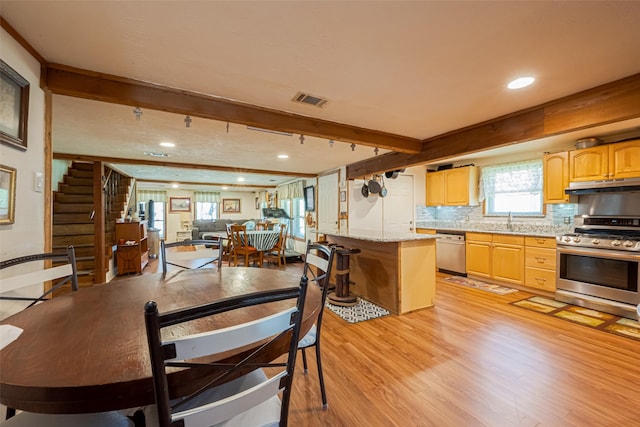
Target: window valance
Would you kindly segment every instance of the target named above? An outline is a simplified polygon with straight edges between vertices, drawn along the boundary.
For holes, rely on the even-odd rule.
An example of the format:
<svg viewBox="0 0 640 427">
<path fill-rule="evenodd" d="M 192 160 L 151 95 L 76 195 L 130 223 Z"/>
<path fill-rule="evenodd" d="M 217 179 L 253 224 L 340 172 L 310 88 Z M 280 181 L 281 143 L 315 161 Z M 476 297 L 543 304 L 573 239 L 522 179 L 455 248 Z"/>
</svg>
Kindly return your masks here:
<svg viewBox="0 0 640 427">
<path fill-rule="evenodd" d="M 196 191 L 194 194 L 194 201 L 196 202 L 200 202 L 219 203 L 221 199 L 220 193 L 218 192 L 200 192 Z"/>
<path fill-rule="evenodd" d="M 542 188 L 543 177 L 541 160 L 531 160 L 522 162 L 512 163 L 485 167 L 481 169 L 480 189 L 480 200 L 503 193 L 513 193 L 517 192 L 526 193 L 531 193 L 540 192 Z"/>
<path fill-rule="evenodd" d="M 166 191 L 160 190 L 148 190 L 138 190 L 137 195 L 137 199 L 142 202 L 147 202 L 152 199 L 154 202 L 167 202 L 167 195 Z"/>
</svg>

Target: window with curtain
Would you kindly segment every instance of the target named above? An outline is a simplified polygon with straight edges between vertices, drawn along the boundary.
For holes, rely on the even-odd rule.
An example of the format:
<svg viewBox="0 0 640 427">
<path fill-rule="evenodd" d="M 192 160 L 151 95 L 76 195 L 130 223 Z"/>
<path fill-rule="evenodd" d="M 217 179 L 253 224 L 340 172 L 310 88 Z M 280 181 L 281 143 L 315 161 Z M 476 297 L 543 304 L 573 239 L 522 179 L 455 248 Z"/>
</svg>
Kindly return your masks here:
<svg viewBox="0 0 640 427">
<path fill-rule="evenodd" d="M 284 209 L 287 214 L 291 219 L 289 232 L 292 237 L 296 237 L 301 239 L 305 239 L 305 215 L 304 192 L 305 180 L 297 180 L 297 181 L 287 184 L 278 187 L 278 196 L 280 208 Z"/>
<path fill-rule="evenodd" d="M 485 214 L 490 215 L 507 215 L 511 214 L 521 216 L 535 216 L 543 214 L 542 182 L 542 160 L 537 160 L 484 167 L 481 173 L 480 198 L 485 201 Z"/>
<path fill-rule="evenodd" d="M 213 220 L 219 217 L 220 192 L 194 192 L 195 212 L 195 220 Z"/>
<path fill-rule="evenodd" d="M 159 230 L 159 236 L 162 240 L 165 236 L 165 212 L 167 197 L 165 191 L 149 190 L 139 190 L 137 194 L 138 201 L 146 204 L 147 210 L 146 214 L 148 227 Z M 152 201 L 153 203 L 153 210 L 149 204 Z M 153 211 L 153 218 L 151 218 L 151 211 Z"/>
</svg>

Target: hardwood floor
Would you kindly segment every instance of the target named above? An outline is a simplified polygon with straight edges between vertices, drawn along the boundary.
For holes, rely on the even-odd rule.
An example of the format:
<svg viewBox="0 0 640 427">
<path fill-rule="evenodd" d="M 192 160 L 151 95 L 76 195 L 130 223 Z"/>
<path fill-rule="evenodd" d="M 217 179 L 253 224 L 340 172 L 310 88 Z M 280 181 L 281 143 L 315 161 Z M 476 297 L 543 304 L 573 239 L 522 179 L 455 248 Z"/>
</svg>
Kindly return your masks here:
<svg viewBox="0 0 640 427">
<path fill-rule="evenodd" d="M 640 425 L 640 342 L 529 311 L 509 304 L 532 295 L 523 291 L 502 296 L 438 280 L 436 306 L 401 316 L 392 315 L 356 324 L 349 324 L 327 309 L 322 334 L 322 353 L 329 408 L 323 412 L 314 355 L 310 354 L 309 374 L 304 376 L 300 357 L 297 365 L 288 423 L 293 426 L 623 426 Z M 301 262 L 286 267 L 301 269 Z M 151 264 L 144 273 L 154 272 Z"/>
</svg>

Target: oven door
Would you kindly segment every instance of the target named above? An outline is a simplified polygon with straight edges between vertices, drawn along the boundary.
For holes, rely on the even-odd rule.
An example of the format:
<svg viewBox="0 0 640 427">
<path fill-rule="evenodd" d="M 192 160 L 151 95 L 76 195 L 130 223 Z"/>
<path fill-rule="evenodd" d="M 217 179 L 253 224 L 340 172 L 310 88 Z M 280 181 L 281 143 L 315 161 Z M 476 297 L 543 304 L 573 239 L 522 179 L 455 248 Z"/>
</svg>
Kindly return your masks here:
<svg viewBox="0 0 640 427">
<path fill-rule="evenodd" d="M 638 280 L 640 273 L 640 254 L 620 251 L 601 249 L 567 247 L 557 246 L 557 289 L 569 291 L 628 304 L 636 305 L 640 303 L 640 299 L 638 291 Z"/>
</svg>

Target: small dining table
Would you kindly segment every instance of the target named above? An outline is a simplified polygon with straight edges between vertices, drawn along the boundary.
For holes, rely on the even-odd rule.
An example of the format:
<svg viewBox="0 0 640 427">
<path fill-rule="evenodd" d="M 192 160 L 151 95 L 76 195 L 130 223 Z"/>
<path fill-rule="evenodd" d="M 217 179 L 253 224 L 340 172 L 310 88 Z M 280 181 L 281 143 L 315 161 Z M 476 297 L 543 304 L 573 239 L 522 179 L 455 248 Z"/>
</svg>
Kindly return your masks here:
<svg viewBox="0 0 640 427">
<path fill-rule="evenodd" d="M 150 300 L 156 301 L 161 312 L 172 310 L 251 292 L 298 285 L 301 273 L 292 271 L 238 267 L 217 269 L 187 270 L 130 277 L 60 296 L 22 311 L 5 319 L 0 323 L 18 327 L 24 330 L 17 339 L 0 351 L 0 403 L 13 408 L 42 413 L 90 413 L 139 407 L 154 403 L 152 376 L 144 320 L 144 304 Z M 209 322 L 191 322 L 187 331 L 183 328 L 174 334 L 194 333 L 231 326 L 291 306 L 292 301 L 283 301 L 260 308 L 252 307 L 213 316 Z M 304 309 L 301 336 L 309 331 L 321 308 L 321 295 L 317 287 L 309 286 Z M 178 370 L 169 375 L 170 393 L 178 395 L 185 391 L 183 384 L 179 390 L 177 384 L 188 378 L 191 370 Z M 217 360 L 237 360 L 242 354 L 225 354 Z M 282 353 L 277 354 L 265 354 L 265 359 L 277 359 Z"/>
<path fill-rule="evenodd" d="M 275 246 L 278 241 L 280 235 L 279 231 L 267 230 L 247 230 L 246 234 L 249 246 L 255 247 L 259 251 L 264 251 L 262 252 L 270 251 Z M 240 237 L 244 236 L 241 232 Z"/>
</svg>

